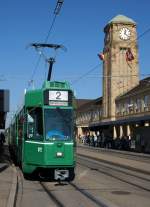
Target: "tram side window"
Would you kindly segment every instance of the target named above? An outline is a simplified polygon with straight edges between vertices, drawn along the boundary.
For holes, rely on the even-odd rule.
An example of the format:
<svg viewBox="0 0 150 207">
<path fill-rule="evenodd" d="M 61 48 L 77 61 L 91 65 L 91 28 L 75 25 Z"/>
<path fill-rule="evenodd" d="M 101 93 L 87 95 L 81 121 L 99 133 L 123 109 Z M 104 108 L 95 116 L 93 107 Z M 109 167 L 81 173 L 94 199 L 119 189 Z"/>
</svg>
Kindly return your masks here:
<svg viewBox="0 0 150 207">
<path fill-rule="evenodd" d="M 28 126 L 27 129 L 27 137 L 30 139 L 42 139 L 43 135 L 43 127 L 42 112 L 42 108 L 31 108 L 28 110 L 27 119 Z"/>
</svg>

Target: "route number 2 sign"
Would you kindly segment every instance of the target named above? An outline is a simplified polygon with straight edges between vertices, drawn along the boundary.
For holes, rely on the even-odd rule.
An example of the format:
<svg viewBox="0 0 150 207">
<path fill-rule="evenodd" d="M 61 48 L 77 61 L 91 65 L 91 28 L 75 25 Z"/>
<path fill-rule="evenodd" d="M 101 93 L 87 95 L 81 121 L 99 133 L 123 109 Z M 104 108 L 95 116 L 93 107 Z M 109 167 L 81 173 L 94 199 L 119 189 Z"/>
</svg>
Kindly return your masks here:
<svg viewBox="0 0 150 207">
<path fill-rule="evenodd" d="M 49 91 L 49 101 L 68 101 L 68 91 Z"/>
</svg>

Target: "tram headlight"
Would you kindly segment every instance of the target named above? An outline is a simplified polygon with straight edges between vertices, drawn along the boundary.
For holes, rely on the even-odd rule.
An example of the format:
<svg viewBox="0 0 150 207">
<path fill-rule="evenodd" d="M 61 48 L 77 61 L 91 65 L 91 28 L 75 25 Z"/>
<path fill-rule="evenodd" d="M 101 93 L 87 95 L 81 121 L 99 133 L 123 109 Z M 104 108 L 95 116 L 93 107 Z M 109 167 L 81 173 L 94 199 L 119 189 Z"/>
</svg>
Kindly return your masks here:
<svg viewBox="0 0 150 207">
<path fill-rule="evenodd" d="M 63 153 L 61 152 L 57 152 L 56 155 L 58 157 L 62 157 L 63 155 Z"/>
</svg>

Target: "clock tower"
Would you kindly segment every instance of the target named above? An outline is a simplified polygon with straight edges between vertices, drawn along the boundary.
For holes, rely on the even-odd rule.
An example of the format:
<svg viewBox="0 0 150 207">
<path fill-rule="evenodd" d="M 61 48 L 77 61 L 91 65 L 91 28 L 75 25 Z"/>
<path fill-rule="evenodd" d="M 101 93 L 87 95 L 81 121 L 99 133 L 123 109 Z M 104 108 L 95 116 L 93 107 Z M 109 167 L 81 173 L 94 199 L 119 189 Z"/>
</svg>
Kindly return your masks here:
<svg viewBox="0 0 150 207">
<path fill-rule="evenodd" d="M 114 120 L 115 118 L 116 107 L 115 106 L 115 100 L 118 96 L 122 95 L 134 87 L 139 84 L 139 75 L 138 50 L 137 41 L 136 24 L 133 20 L 123 15 L 119 15 L 115 17 L 105 26 L 104 31 L 105 35 L 104 42 L 104 47 L 103 52 L 104 56 L 103 69 L 103 118 Z"/>
</svg>

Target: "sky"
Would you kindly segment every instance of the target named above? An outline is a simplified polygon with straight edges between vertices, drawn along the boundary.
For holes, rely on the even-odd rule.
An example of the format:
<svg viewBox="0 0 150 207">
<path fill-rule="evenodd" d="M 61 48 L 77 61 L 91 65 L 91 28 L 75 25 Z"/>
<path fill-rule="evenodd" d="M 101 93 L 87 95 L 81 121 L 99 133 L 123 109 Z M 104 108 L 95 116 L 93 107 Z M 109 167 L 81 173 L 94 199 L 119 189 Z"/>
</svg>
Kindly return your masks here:
<svg viewBox="0 0 150 207">
<path fill-rule="evenodd" d="M 62 44 L 67 48 L 66 52 L 62 50 L 58 50 L 52 74 L 52 80 L 57 80 L 59 81 L 66 80 L 70 82 L 77 98 L 95 99 L 102 95 L 102 64 L 97 55 L 101 51 L 103 50 L 104 42 L 104 34 L 103 29 L 108 22 L 119 13 L 133 19 L 137 24 L 138 37 L 150 28 L 150 0 L 107 0 L 103 1 L 99 0 L 65 0 L 59 14 L 56 18 L 56 20 L 49 36 L 48 43 Z M 0 3 L 0 89 L 10 89 L 10 112 L 14 112 L 23 103 L 24 89 L 30 89 L 28 82 L 33 79 L 35 88 L 40 88 L 47 76 L 48 66 L 45 62 L 44 58 L 41 58 L 37 68 L 36 66 L 40 55 L 34 48 L 28 46 L 34 42 L 44 42 L 54 18 L 54 11 L 57 1 L 58 0 L 1 0 Z M 150 38 L 150 32 L 148 32 L 138 40 L 139 50 L 139 61 L 141 78 L 145 78 L 144 74 L 150 74 L 149 67 L 149 62 L 150 46 L 149 42 Z M 54 55 L 53 50 L 47 50 L 43 52 L 48 58 Z M 91 69 L 93 71 L 85 76 Z"/>
</svg>

